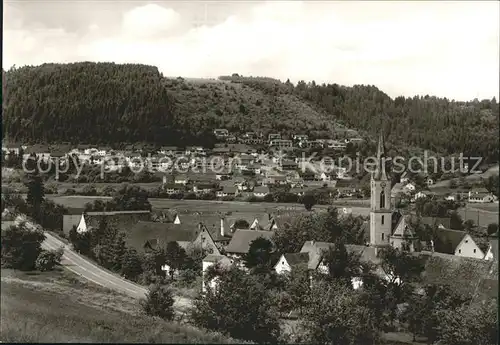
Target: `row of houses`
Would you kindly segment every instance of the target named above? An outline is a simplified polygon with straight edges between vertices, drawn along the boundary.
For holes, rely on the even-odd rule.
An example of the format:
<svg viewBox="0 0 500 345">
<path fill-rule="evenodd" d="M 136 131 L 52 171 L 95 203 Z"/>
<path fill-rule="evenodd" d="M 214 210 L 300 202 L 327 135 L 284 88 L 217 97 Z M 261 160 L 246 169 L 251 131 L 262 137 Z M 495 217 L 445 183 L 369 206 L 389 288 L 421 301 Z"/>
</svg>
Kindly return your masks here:
<svg viewBox="0 0 500 345">
<path fill-rule="evenodd" d="M 74 215 L 65 215 L 63 221 L 63 230 L 67 233 L 75 225 L 78 231 L 83 232 L 99 225 L 99 221 L 104 218 L 126 232 L 126 242 L 138 250 L 148 252 L 173 241 L 186 249 L 195 246 L 204 248 L 208 254 L 203 260 L 203 273 L 213 264 L 243 266 L 242 258 L 248 252 L 251 242 L 261 237 L 272 241 L 274 232 L 291 224 L 296 214 L 261 214 L 242 220 L 241 215 L 223 215 L 219 214 L 205 215 L 190 214 L 185 216 L 174 214 L 163 216 L 163 221 L 155 221 L 149 211 L 124 211 L 120 212 L 91 212 Z M 391 246 L 412 252 L 416 255 L 442 256 L 493 262 L 498 260 L 498 238 L 491 238 L 487 249 L 481 249 L 470 235 L 464 232 L 450 229 L 450 218 L 422 217 L 424 223 L 435 228 L 439 241 L 420 251 L 416 250 L 415 238 L 409 227 L 411 215 L 393 216 L 394 229 L 391 239 Z M 298 253 L 286 253 L 275 259 L 274 268 L 279 275 L 289 272 L 299 265 L 304 265 L 311 271 L 325 271 L 326 267 L 323 261 L 323 252 L 335 244 L 311 241 L 306 241 Z M 377 248 L 365 245 L 347 245 L 347 250 L 360 256 L 361 259 L 375 264 L 379 263 Z M 362 285 L 362 281 L 353 282 L 356 288 Z M 169 271 L 170 267 L 163 265 L 164 270 Z M 399 244 L 394 242 L 401 237 Z M 409 243 L 406 247 L 400 243 Z M 369 227 L 365 222 L 365 230 Z"/>
<path fill-rule="evenodd" d="M 407 184 L 397 183 L 392 187 L 391 194 L 393 198 L 398 198 L 401 200 L 405 199 L 412 202 L 422 198 L 436 199 L 438 198 L 450 201 L 466 201 L 470 203 L 486 203 L 497 202 L 498 198 L 492 193 L 485 188 L 472 188 L 471 190 L 445 194 L 441 194 L 428 190 L 423 190 L 417 191 L 416 185 L 411 182 L 405 183 Z"/>
</svg>

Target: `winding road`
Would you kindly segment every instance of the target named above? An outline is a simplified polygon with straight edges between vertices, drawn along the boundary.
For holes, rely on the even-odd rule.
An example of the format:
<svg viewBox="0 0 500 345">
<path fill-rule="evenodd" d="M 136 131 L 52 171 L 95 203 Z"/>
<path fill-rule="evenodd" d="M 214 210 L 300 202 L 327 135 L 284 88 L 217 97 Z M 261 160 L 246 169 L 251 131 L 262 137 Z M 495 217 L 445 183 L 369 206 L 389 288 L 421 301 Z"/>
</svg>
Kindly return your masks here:
<svg viewBox="0 0 500 345">
<path fill-rule="evenodd" d="M 142 299 L 146 297 L 147 289 L 123 278 L 100 267 L 84 257 L 72 250 L 71 246 L 66 244 L 51 234 L 45 232 L 46 238 L 42 245 L 43 248 L 49 250 L 56 250 L 62 247 L 64 252 L 61 263 L 67 269 L 91 282 L 137 299 Z M 175 296 L 175 307 L 179 309 L 183 309 L 191 305 L 191 301 L 186 298 Z"/>
</svg>

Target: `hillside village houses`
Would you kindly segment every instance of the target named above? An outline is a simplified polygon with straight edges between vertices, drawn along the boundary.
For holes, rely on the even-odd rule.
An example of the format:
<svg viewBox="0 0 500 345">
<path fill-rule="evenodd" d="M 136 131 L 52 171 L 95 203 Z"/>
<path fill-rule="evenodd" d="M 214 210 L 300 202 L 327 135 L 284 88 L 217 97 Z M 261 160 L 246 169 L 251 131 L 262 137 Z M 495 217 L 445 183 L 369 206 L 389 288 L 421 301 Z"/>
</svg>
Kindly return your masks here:
<svg viewBox="0 0 500 345">
<path fill-rule="evenodd" d="M 410 224 L 412 215 L 404 215 L 397 211 L 394 211 L 391 205 L 391 185 L 383 165 L 379 164 L 371 179 L 371 204 L 369 228 L 369 241 L 366 246 L 354 245 L 346 245 L 347 252 L 359 254 L 361 260 L 376 264 L 380 262 L 378 255 L 380 249 L 389 246 L 405 251 L 412 252 L 420 251 L 420 241 L 412 231 Z M 423 223 L 436 228 L 438 243 L 431 242 L 430 251 L 422 251 L 427 255 L 450 255 L 469 259 L 490 260 L 498 253 L 498 243 L 493 243 L 485 255 L 470 235 L 462 231 L 449 229 L 450 223 L 450 218 L 443 218 L 423 217 Z M 325 250 L 335 245 L 331 243 L 307 241 L 299 253 L 283 253 L 273 267 L 278 274 L 285 274 L 300 265 L 307 267 L 309 271 L 327 272 L 327 269 L 321 258 Z M 252 241 L 260 237 L 266 238 L 272 241 L 273 227 L 262 231 L 240 229 L 235 232 L 226 250 L 225 263 L 232 262 L 238 263 L 249 248 Z M 380 163 L 384 155 L 383 138 L 380 136 L 377 156 Z M 211 256 L 209 261 L 204 263 L 204 271 L 217 262 Z M 352 283 L 354 288 L 358 288 L 362 286 L 361 278 L 355 278 Z M 386 274 L 379 269 L 378 274 Z"/>
<path fill-rule="evenodd" d="M 206 215 L 183 217 L 177 213 L 161 221 L 155 221 L 149 211 L 120 211 L 116 212 L 89 212 L 63 216 L 63 230 L 66 234 L 75 226 L 80 233 L 96 227 L 103 218 L 112 223 L 127 233 L 127 243 L 138 250 L 146 252 L 175 241 L 182 247 L 200 246 L 210 252 L 203 261 L 202 274 L 212 265 L 219 263 L 226 267 L 233 264 L 242 265 L 242 256 L 248 252 L 251 242 L 260 237 L 272 240 L 274 231 L 290 222 L 290 218 L 273 214 L 257 215 L 252 219 L 247 219 L 247 228 L 238 228 L 236 219 L 220 215 L 210 216 Z M 247 192 L 256 197 L 266 197 L 275 185 L 294 185 L 289 191 L 300 196 L 313 189 L 334 186 L 341 195 L 350 196 L 355 194 L 357 188 L 337 185 L 342 182 L 337 171 L 331 174 L 313 172 L 307 173 L 290 171 L 285 174 L 266 162 L 259 162 L 263 168 L 255 182 L 249 183 L 249 179 L 238 175 L 238 168 L 247 168 L 256 162 L 256 151 L 245 144 L 223 144 L 224 156 L 235 153 L 244 154 L 247 161 L 234 169 L 228 166 L 224 171 L 210 174 L 197 173 L 173 174 L 162 181 L 168 193 L 174 194 L 189 191 L 196 193 L 214 193 L 218 197 L 233 197 Z M 394 210 L 392 201 L 393 189 L 383 166 L 379 166 L 370 179 L 370 220 L 366 225 L 367 245 L 348 245 L 347 250 L 360 256 L 362 260 L 378 263 L 379 249 L 388 246 L 411 252 L 418 252 L 422 247 L 410 226 L 411 216 Z M 438 241 L 424 251 L 430 255 L 440 254 L 460 258 L 491 260 L 498 256 L 498 243 L 490 242 L 490 247 L 483 253 L 472 237 L 464 232 L 450 229 L 449 219 L 421 219 L 436 229 Z M 309 270 L 325 270 L 322 260 L 323 251 L 334 244 L 306 241 L 299 253 L 284 253 L 273 266 L 277 273 L 285 274 L 298 265 L 306 265 Z M 123 158 L 124 162 L 142 154 L 140 150 L 129 146 L 128 151 L 81 146 L 76 149 L 66 151 L 85 157 L 91 156 L 94 164 L 110 153 Z M 191 156 L 210 154 L 209 150 L 194 148 L 180 149 L 176 147 L 164 147 L 158 150 L 158 154 L 174 157 L 188 152 Z M 48 147 L 39 147 L 32 151 L 40 157 L 50 157 L 52 150 Z M 382 135 L 378 142 L 377 156 L 380 161 L 384 156 L 384 145 Z M 469 195 L 470 200 L 478 199 L 484 191 L 472 190 Z M 360 279 L 352 281 L 356 288 L 362 286 Z M 268 139 L 282 140 L 281 136 Z M 170 268 L 164 265 L 163 269 L 170 272 Z M 342 214 L 350 214 L 347 208 Z M 24 151 L 29 151 L 27 146 Z"/>
<path fill-rule="evenodd" d="M 293 186 L 313 185 L 310 180 L 307 184 L 299 177 L 292 179 L 288 175 L 303 168 L 296 162 L 294 157 L 280 161 L 277 166 L 258 160 L 257 149 L 243 142 L 237 143 L 228 143 L 227 138 L 231 135 L 227 129 L 217 129 L 213 132 L 220 140 L 226 143 L 217 143 L 210 158 L 210 150 L 197 146 L 191 146 L 184 149 L 173 146 L 166 146 L 155 149 L 146 145 L 127 145 L 120 149 L 111 147 L 82 144 L 73 147 L 69 144 L 53 145 L 22 145 L 5 143 L 3 149 L 5 158 L 9 152 L 18 153 L 23 150 L 23 159 L 27 159 L 33 155 L 47 162 L 56 160 L 62 165 L 73 156 L 78 158 L 78 163 L 98 167 L 105 165 L 104 170 L 108 172 L 119 171 L 127 166 L 134 170 L 147 169 L 155 173 L 155 177 L 160 177 L 166 194 L 173 195 L 191 192 L 198 195 L 214 193 L 219 198 L 252 196 L 262 198 L 273 191 L 273 186 Z M 169 175 L 174 167 L 173 161 L 178 158 L 187 156 L 192 159 L 177 161 L 177 166 L 184 171 L 197 169 L 209 174 L 213 164 L 209 159 L 216 157 L 222 160 L 225 171 L 217 171 L 214 180 L 207 182 L 204 186 L 196 185 L 194 181 L 185 178 L 188 174 L 174 174 L 173 182 Z M 303 143 L 311 140 L 307 135 L 297 133 L 292 136 L 293 140 L 284 139 L 280 133 L 271 133 L 268 137 L 268 147 L 262 146 L 261 150 L 283 149 L 292 148 L 297 141 Z M 232 186 L 226 186 L 218 185 L 217 181 L 227 180 L 232 178 L 236 180 L 233 185 L 238 188 L 238 192 L 233 192 Z M 262 187 L 254 191 L 247 184 L 237 181 L 238 178 L 248 179 L 256 179 L 255 187 Z M 324 175 L 316 179 L 328 181 L 332 178 L 351 178 L 346 174 L 341 173 L 336 176 Z M 241 139 L 263 138 L 262 133 L 248 132 Z M 245 190 L 251 193 L 238 193 Z M 236 173 L 243 177 L 235 177 Z"/>
</svg>

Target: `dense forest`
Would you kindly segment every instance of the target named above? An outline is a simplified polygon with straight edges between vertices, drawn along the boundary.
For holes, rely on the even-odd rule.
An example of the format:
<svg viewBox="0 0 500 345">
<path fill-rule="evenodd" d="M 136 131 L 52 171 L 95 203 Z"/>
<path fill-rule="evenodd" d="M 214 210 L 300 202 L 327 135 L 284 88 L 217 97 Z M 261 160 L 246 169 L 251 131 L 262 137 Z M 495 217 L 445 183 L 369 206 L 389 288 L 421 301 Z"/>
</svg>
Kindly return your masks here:
<svg viewBox="0 0 500 345">
<path fill-rule="evenodd" d="M 279 132 L 288 135 L 301 132 L 314 137 L 344 137 L 358 134 L 345 130 L 351 128 L 358 130 L 361 135 L 375 135 L 383 128 L 388 143 L 395 146 L 414 147 L 431 150 L 443 155 L 463 152 L 467 155 L 486 157 L 489 162 L 498 161 L 498 134 L 499 106 L 495 99 L 482 101 L 458 102 L 430 96 L 400 97 L 392 99 L 374 86 L 357 85 L 352 87 L 300 82 L 295 86 L 288 81 L 284 83 L 271 78 L 231 76 L 221 77 L 217 80 L 165 79 L 156 67 L 136 64 L 92 63 L 84 62 L 68 64 L 48 64 L 15 68 L 3 73 L 3 135 L 14 141 L 41 142 L 63 142 L 105 144 L 147 142 L 161 145 L 212 144 L 214 139 L 211 133 L 214 128 L 226 128 L 235 133 L 250 131 Z"/>
</svg>

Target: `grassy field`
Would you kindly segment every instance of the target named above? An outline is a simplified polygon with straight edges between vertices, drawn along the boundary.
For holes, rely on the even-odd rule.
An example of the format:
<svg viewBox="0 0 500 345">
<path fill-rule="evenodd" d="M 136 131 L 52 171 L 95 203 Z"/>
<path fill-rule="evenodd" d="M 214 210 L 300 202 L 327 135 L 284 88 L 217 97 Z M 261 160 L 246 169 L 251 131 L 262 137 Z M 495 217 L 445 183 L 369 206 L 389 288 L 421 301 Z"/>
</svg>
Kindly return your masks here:
<svg viewBox="0 0 500 345">
<path fill-rule="evenodd" d="M 473 210 L 473 209 L 477 209 L 485 211 L 498 213 L 499 211 L 499 203 L 486 203 L 482 204 L 478 203 L 468 203 L 467 206 L 467 208 Z"/>
<path fill-rule="evenodd" d="M 168 322 L 155 318 L 148 317 L 140 313 L 138 302 L 128 297 L 116 294 L 108 290 L 80 281 L 78 277 L 65 270 L 40 273 L 26 273 L 1 269 L 1 342 L 135 342 L 150 343 L 238 343 L 231 339 L 175 322 Z"/>
<path fill-rule="evenodd" d="M 499 219 L 498 204 L 495 204 L 497 208 L 496 211 L 480 209 L 477 205 L 469 206 L 459 209 L 458 212 L 464 221 L 467 220 L 472 220 L 476 225 L 483 226 L 487 226 L 492 223 L 497 223 L 498 225 Z"/>
<path fill-rule="evenodd" d="M 232 201 L 215 201 L 193 200 L 180 200 L 156 198 L 149 198 L 153 208 L 158 209 L 174 209 L 179 213 L 188 213 L 201 212 L 218 213 L 237 212 L 257 214 L 261 214 L 278 210 L 303 210 L 304 206 L 301 204 L 277 203 L 255 203 Z M 56 195 L 47 195 L 47 198 L 55 202 L 71 208 L 83 208 L 86 203 L 99 199 L 104 200 L 111 199 L 107 197 L 64 196 Z M 357 214 L 365 216 L 369 215 L 368 201 L 362 200 L 354 200 L 353 204 L 357 206 L 351 206 L 351 201 L 342 201 L 334 205 L 338 207 L 346 207 L 352 209 L 353 214 Z M 324 205 L 317 205 L 313 208 L 320 209 L 328 208 Z"/>
</svg>

